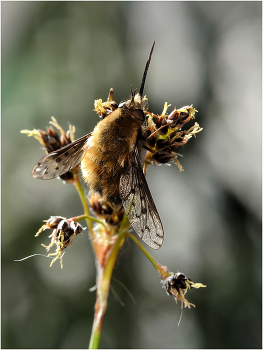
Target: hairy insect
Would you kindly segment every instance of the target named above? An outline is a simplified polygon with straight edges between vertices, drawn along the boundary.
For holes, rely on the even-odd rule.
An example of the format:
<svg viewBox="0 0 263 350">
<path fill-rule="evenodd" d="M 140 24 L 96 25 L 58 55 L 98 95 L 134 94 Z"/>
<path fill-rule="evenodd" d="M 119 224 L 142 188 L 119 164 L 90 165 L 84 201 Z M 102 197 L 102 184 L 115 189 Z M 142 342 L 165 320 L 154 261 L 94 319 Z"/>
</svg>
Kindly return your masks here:
<svg viewBox="0 0 263 350">
<path fill-rule="evenodd" d="M 84 180 L 88 185 L 91 191 L 99 193 L 107 203 L 114 207 L 123 206 L 128 219 L 134 230 L 147 245 L 154 249 L 160 248 L 163 243 L 164 232 L 160 218 L 153 200 L 144 175 L 140 158 L 142 147 L 145 147 L 145 117 L 146 103 L 143 97 L 143 92 L 147 73 L 155 43 L 154 42 L 145 68 L 139 93 L 132 92 L 130 99 L 119 104 L 112 103 L 110 113 L 104 115 L 102 120 L 98 123 L 93 132 L 86 135 L 58 150 L 52 152 L 40 159 L 33 169 L 32 173 L 33 177 L 44 180 L 59 177 L 79 165 L 81 169 Z"/>
</svg>

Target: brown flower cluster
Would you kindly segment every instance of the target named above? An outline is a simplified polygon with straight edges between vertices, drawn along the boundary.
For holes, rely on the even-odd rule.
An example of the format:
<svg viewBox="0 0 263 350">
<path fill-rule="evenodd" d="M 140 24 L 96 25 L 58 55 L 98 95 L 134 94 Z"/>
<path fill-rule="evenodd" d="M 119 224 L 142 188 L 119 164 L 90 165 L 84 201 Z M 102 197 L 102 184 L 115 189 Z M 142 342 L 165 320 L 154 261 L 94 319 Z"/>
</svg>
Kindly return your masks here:
<svg viewBox="0 0 263 350">
<path fill-rule="evenodd" d="M 122 220 L 125 213 L 123 207 L 123 206 L 113 208 L 111 205 L 103 200 L 102 196 L 96 193 L 92 193 L 92 194 L 89 198 L 89 202 L 92 209 L 94 213 L 98 218 L 103 219 L 107 222 L 106 223 L 112 226 L 119 226 Z"/>
<path fill-rule="evenodd" d="M 26 133 L 28 136 L 32 136 L 40 142 L 44 147 L 47 154 L 57 150 L 69 144 L 74 141 L 75 126 L 69 125 L 69 131 L 65 132 L 54 117 L 51 117 L 52 121 L 48 122 L 52 125 L 58 129 L 60 133 L 60 136 L 58 133 L 52 126 L 47 126 L 47 131 L 39 130 L 33 129 L 35 130 L 22 130 L 21 133 Z M 66 182 L 74 182 L 74 175 L 72 171 L 70 171 L 58 177 L 62 180 Z"/>
<path fill-rule="evenodd" d="M 60 257 L 61 268 L 63 268 L 62 260 L 62 256 L 66 248 L 69 248 L 72 244 L 77 235 L 82 232 L 83 229 L 81 225 L 72 219 L 67 219 L 63 217 L 59 216 L 51 216 L 49 220 L 45 220 L 46 223 L 42 226 L 35 236 L 37 237 L 43 230 L 49 229 L 53 229 L 52 234 L 48 237 L 51 237 L 51 243 L 47 246 L 40 244 L 47 249 L 47 253 L 54 244 L 57 247 L 55 253 L 48 254 L 48 256 L 55 256 L 52 261 L 50 267 Z"/>
<path fill-rule="evenodd" d="M 95 100 L 94 105 L 95 110 L 99 116 L 99 117 L 103 119 L 112 112 L 118 108 L 118 104 L 114 101 L 114 92 L 113 88 L 111 88 L 108 97 L 107 102 L 102 102 L 102 99 Z"/>
<path fill-rule="evenodd" d="M 197 122 L 189 130 L 181 130 L 190 120 L 194 118 L 196 110 L 192 106 L 186 106 L 178 110 L 175 108 L 168 116 L 166 113 L 169 106 L 165 103 L 163 111 L 160 116 L 155 115 L 146 111 L 149 116 L 147 122 L 148 125 L 146 129 L 146 138 L 145 145 L 148 150 L 144 161 L 146 167 L 150 164 L 165 164 L 171 161 L 175 162 L 180 170 L 184 170 L 177 158 L 180 154 L 176 153 L 176 149 L 185 145 L 191 137 L 202 130 Z M 154 122 L 153 118 L 157 118 L 157 122 Z"/>
<path fill-rule="evenodd" d="M 195 283 L 193 282 L 182 273 L 180 272 L 179 272 L 175 274 L 173 273 L 168 277 L 163 280 L 163 287 L 166 289 L 167 295 L 170 295 L 174 297 L 175 301 L 180 300 L 181 304 L 182 308 L 184 303 L 184 306 L 189 308 L 192 306 L 196 307 L 195 306 L 195 305 L 187 301 L 185 297 L 186 292 L 190 289 L 193 288 L 197 289 L 201 287 L 207 287 L 201 283 Z"/>
</svg>

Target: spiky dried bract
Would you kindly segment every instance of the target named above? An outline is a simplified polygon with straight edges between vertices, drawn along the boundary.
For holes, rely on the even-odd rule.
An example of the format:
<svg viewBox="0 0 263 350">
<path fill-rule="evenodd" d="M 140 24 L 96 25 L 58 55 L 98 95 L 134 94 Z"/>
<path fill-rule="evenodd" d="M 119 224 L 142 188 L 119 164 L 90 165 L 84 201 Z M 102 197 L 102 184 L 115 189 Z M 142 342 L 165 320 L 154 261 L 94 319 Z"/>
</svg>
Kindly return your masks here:
<svg viewBox="0 0 263 350">
<path fill-rule="evenodd" d="M 118 104 L 114 101 L 114 93 L 113 88 L 111 88 L 109 94 L 107 101 L 108 102 L 102 102 L 102 99 L 95 100 L 94 105 L 95 110 L 99 116 L 99 117 L 103 119 L 109 115 L 111 113 L 118 108 Z"/>
<path fill-rule="evenodd" d="M 191 119 L 193 119 L 197 111 L 192 106 L 186 106 L 178 110 L 175 108 L 168 116 L 166 113 L 169 106 L 166 102 L 163 111 L 160 116 L 155 115 L 146 111 L 149 116 L 147 122 L 146 132 L 147 136 L 145 144 L 151 151 L 148 150 L 144 161 L 145 163 L 145 168 L 150 164 L 164 164 L 172 161 L 176 163 L 181 172 L 183 169 L 177 157 L 181 155 L 176 152 L 176 149 L 186 144 L 191 137 L 202 130 L 197 122 L 189 130 L 181 130 Z M 153 118 L 157 118 L 157 122 L 154 122 Z"/>
<path fill-rule="evenodd" d="M 99 218 L 105 220 L 107 224 L 118 228 L 122 221 L 123 217 L 125 213 L 122 205 L 118 206 L 111 206 L 108 202 L 104 201 L 102 196 L 97 193 L 93 192 L 89 197 L 89 202 L 94 214 Z"/>
<path fill-rule="evenodd" d="M 51 117 L 52 120 L 49 123 L 58 129 L 60 133 L 60 135 L 56 132 L 52 126 L 47 126 L 47 131 L 39 130 L 33 129 L 35 130 L 22 130 L 21 133 L 25 133 L 29 136 L 32 136 L 40 142 L 45 148 L 46 154 L 59 150 L 63 147 L 68 145 L 74 141 L 75 126 L 69 125 L 69 131 L 65 132 L 54 117 Z M 72 171 L 69 171 L 58 177 L 62 180 L 66 182 L 74 182 L 74 175 Z"/>
<path fill-rule="evenodd" d="M 45 220 L 46 223 L 42 226 L 35 236 L 37 236 L 44 230 L 49 229 L 53 229 L 52 234 L 48 237 L 51 237 L 51 242 L 48 246 L 41 244 L 46 249 L 48 253 L 50 249 L 53 245 L 56 245 L 56 251 L 53 253 L 49 253 L 48 256 L 55 256 L 50 265 L 51 266 L 58 259 L 60 259 L 61 268 L 63 268 L 62 256 L 66 248 L 69 248 L 72 244 L 77 235 L 82 232 L 83 229 L 81 225 L 72 219 L 67 219 L 63 217 L 59 216 L 51 216 L 49 220 Z"/>
<path fill-rule="evenodd" d="M 139 93 L 136 93 L 134 92 L 129 100 L 126 101 L 127 110 L 128 109 L 142 109 L 144 113 L 146 112 L 147 108 L 148 100 L 146 96 L 142 97 Z"/>
<path fill-rule="evenodd" d="M 194 288 L 207 287 L 201 283 L 195 283 L 193 282 L 182 273 L 178 272 L 177 274 L 172 273 L 161 282 L 163 282 L 163 286 L 166 290 L 167 294 L 173 296 L 176 302 L 179 300 L 181 301 L 181 307 L 185 306 L 186 307 L 190 308 L 192 306 L 196 307 L 195 306 L 195 305 L 187 301 L 185 297 L 186 292 L 192 288 Z"/>
</svg>

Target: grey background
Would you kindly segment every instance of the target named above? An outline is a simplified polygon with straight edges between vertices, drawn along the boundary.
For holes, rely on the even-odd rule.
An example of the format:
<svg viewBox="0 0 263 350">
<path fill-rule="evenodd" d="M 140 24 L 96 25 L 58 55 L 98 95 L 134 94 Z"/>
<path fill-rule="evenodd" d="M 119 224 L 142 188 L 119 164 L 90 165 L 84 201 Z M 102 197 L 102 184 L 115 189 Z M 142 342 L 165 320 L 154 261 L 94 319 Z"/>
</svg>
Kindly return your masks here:
<svg viewBox="0 0 263 350">
<path fill-rule="evenodd" d="M 64 258 L 64 270 L 57 264 L 50 268 L 48 259 L 35 257 L 19 263 L 13 261 L 35 253 L 46 253 L 39 244 L 48 242 L 48 230 L 37 238 L 33 238 L 43 221 L 51 215 L 71 216 L 82 214 L 82 207 L 74 188 L 56 180 L 48 182 L 35 180 L 31 176 L 32 167 L 43 154 L 40 143 L 19 133 L 21 129 L 45 128 L 53 115 L 66 130 L 69 122 L 76 126 L 76 138 L 93 130 L 98 120 L 93 104 L 95 99 L 106 99 L 110 88 L 114 88 L 116 101 L 120 102 L 129 96 L 130 86 L 139 87 L 146 60 L 154 39 L 156 44 L 145 88 L 151 111 L 160 114 L 165 101 L 178 108 L 192 103 L 197 110 L 196 121 L 205 129 L 183 148 L 181 162 L 185 171 L 180 173 L 176 165 L 150 168 L 147 174 L 147 180 L 165 229 L 165 240 L 162 249 L 151 252 L 155 258 L 174 272 L 181 271 L 196 282 L 203 282 L 208 288 L 188 292 L 187 297 L 197 308 L 184 309 L 179 329 L 180 307 L 161 287 L 157 273 L 141 251 L 130 240 L 125 243 L 114 270 L 114 277 L 102 333 L 101 348 L 261 348 L 261 157 L 262 33 L 261 2 L 63 2 L 2 2 L 2 265 L 2 348 L 84 348 L 88 346 L 93 317 L 95 293 L 87 290 L 95 285 L 95 264 L 87 233 L 78 237 Z M 136 301 L 136 305 L 120 283 L 126 287 Z"/>
</svg>

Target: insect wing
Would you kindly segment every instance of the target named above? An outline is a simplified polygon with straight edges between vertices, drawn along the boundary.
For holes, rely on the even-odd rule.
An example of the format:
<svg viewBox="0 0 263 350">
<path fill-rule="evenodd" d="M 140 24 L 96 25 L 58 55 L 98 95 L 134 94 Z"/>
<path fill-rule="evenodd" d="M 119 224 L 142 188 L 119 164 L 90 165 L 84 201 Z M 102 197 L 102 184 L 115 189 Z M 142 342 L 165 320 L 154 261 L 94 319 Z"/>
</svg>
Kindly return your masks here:
<svg viewBox="0 0 263 350">
<path fill-rule="evenodd" d="M 34 167 L 32 171 L 32 175 L 34 178 L 46 180 L 55 178 L 67 172 L 76 167 L 80 163 L 84 156 L 86 151 L 85 147 L 84 147 L 88 139 L 92 135 L 90 133 L 65 146 L 61 148 L 56 151 L 52 152 L 40 159 L 38 163 Z"/>
<path fill-rule="evenodd" d="M 149 189 L 144 175 L 141 168 L 141 163 L 138 155 L 134 151 L 127 173 L 121 176 L 120 183 L 120 195 L 127 218 L 135 231 L 142 240 L 150 247 L 154 249 L 159 249 L 163 243 L 164 233 L 161 221 Z"/>
</svg>

